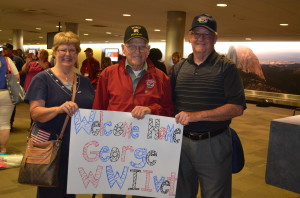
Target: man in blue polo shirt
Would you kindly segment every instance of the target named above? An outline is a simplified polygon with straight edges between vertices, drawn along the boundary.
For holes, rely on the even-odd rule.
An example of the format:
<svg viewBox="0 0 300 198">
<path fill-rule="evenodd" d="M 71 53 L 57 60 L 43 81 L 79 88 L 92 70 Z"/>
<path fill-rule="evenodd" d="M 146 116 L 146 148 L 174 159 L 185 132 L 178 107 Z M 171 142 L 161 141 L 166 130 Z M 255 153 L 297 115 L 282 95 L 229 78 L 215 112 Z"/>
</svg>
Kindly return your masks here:
<svg viewBox="0 0 300 198">
<path fill-rule="evenodd" d="M 209 198 L 231 198 L 232 162 L 232 149 L 231 134 L 229 130 L 229 125 L 232 118 L 242 115 L 245 108 L 246 108 L 244 90 L 238 71 L 235 65 L 223 56 L 215 52 L 214 45 L 217 40 L 217 25 L 215 19 L 211 16 L 204 14 L 195 17 L 188 35 L 189 41 L 192 45 L 193 53 L 189 55 L 187 59 L 181 61 L 175 66 L 171 76 L 172 85 L 174 94 L 175 108 L 176 114 L 175 118 L 177 122 L 184 125 L 184 133 L 180 163 L 178 180 L 176 198 L 195 198 L 200 184 L 201 193 L 202 197 Z"/>
</svg>

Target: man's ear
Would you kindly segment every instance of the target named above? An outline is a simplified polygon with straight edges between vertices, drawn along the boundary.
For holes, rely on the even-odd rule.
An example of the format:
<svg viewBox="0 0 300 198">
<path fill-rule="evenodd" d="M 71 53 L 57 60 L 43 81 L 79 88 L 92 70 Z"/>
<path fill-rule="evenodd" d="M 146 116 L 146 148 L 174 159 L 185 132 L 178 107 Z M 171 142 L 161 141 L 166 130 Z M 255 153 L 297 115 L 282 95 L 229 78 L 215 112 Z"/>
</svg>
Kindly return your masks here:
<svg viewBox="0 0 300 198">
<path fill-rule="evenodd" d="M 215 35 L 214 45 L 215 44 L 216 44 L 218 37 L 218 35 Z"/>
</svg>

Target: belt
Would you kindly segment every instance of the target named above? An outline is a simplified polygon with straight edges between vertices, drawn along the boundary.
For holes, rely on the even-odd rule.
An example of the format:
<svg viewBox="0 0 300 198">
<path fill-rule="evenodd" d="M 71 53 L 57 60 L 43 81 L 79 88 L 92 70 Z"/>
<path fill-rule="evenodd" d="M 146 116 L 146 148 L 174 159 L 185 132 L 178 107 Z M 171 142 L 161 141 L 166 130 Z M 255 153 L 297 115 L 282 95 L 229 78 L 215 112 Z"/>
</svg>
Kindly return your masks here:
<svg viewBox="0 0 300 198">
<path fill-rule="evenodd" d="M 207 138 L 216 136 L 222 133 L 228 129 L 228 127 L 223 127 L 225 128 L 221 128 L 213 131 L 209 131 L 199 134 L 200 133 L 190 132 L 183 132 L 183 134 L 184 136 L 190 138 L 188 139 L 197 140 L 202 140 L 207 139 Z"/>
</svg>

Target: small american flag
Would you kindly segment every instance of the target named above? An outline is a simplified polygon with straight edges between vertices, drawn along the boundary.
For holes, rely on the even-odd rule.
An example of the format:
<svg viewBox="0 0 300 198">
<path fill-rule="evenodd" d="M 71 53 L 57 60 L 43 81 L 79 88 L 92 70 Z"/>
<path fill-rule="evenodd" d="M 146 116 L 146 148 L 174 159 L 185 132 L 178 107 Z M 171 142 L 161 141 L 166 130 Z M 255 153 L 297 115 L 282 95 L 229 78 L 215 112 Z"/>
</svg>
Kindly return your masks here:
<svg viewBox="0 0 300 198">
<path fill-rule="evenodd" d="M 39 143 L 48 141 L 49 138 L 51 133 L 38 128 L 36 124 L 33 127 L 32 131 L 31 132 L 31 138 L 34 143 Z"/>
</svg>

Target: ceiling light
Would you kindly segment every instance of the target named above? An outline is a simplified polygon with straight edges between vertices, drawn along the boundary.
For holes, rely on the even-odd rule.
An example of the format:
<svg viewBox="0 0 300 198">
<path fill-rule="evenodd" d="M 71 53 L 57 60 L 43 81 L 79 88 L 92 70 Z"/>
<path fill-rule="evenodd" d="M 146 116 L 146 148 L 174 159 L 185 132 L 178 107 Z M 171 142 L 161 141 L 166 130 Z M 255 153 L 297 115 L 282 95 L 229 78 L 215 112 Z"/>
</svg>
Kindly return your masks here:
<svg viewBox="0 0 300 198">
<path fill-rule="evenodd" d="M 40 36 L 38 37 L 42 39 L 43 37 L 44 36 Z"/>
<path fill-rule="evenodd" d="M 217 4 L 218 7 L 227 7 L 227 4 Z"/>
<path fill-rule="evenodd" d="M 87 19 L 84 20 L 88 21 L 93 21 L 93 19 L 87 18 Z"/>
<path fill-rule="evenodd" d="M 0 32 L 2 31 L 1 29 Z"/>
<path fill-rule="evenodd" d="M 106 32 L 106 34 L 113 34 L 110 32 Z"/>
<path fill-rule="evenodd" d="M 38 28 L 34 28 L 37 30 L 41 30 L 41 28 L 37 27 Z"/>
<path fill-rule="evenodd" d="M 161 40 L 161 42 L 166 42 L 166 40 Z"/>
<path fill-rule="evenodd" d="M 58 28 L 59 26 L 57 25 L 56 27 Z M 60 26 L 60 28 L 64 27 L 62 26 Z"/>
<path fill-rule="evenodd" d="M 85 33 L 82 35 L 87 36 L 90 34 Z"/>
<path fill-rule="evenodd" d="M 280 24 L 280 26 L 288 26 L 290 24 Z"/>
<path fill-rule="evenodd" d="M 159 29 L 154 29 L 154 31 L 159 32 L 161 30 Z"/>
<path fill-rule="evenodd" d="M 251 38 L 245 38 L 245 40 L 250 41 L 253 39 Z"/>
<path fill-rule="evenodd" d="M 123 16 L 127 17 L 131 16 L 131 14 L 123 14 Z"/>
<path fill-rule="evenodd" d="M 110 41 L 105 41 L 107 43 Z"/>
</svg>

